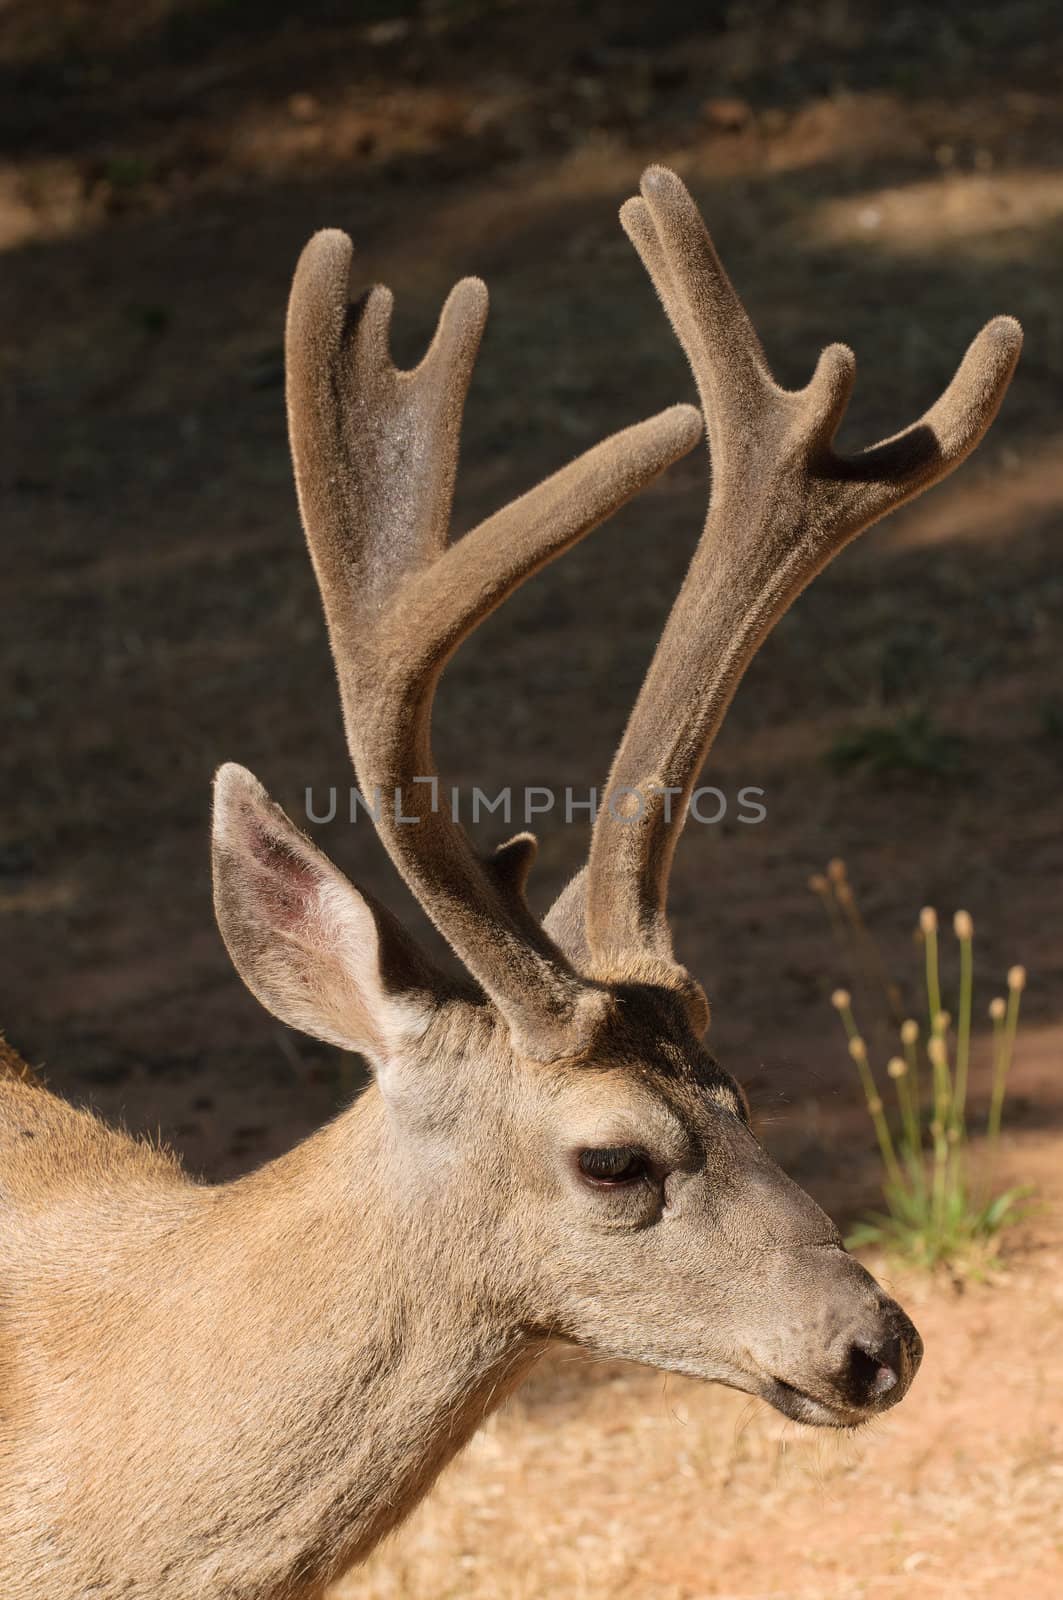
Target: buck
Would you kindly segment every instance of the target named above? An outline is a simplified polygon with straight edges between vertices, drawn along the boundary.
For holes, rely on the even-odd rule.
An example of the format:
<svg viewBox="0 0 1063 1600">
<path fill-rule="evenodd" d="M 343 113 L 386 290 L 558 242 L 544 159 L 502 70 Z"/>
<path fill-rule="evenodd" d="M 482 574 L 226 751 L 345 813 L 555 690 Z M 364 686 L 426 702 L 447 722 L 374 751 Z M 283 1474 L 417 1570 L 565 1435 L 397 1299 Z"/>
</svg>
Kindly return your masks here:
<svg viewBox="0 0 1063 1600">
<path fill-rule="evenodd" d="M 861 529 L 947 474 L 972 450 L 995 415 L 1020 350 L 1019 325 L 999 317 L 979 334 L 943 397 L 909 429 L 851 458 L 831 446 L 854 379 L 850 350 L 829 346 L 804 390 L 779 388 L 686 189 L 673 173 L 652 167 L 620 214 L 690 361 L 707 425 L 713 485 L 705 530 L 616 754 L 585 866 L 540 925 L 524 896 L 535 841 L 524 833 L 483 859 L 434 794 L 429 718 L 441 669 L 463 638 L 522 581 L 585 534 L 697 441 L 699 412 L 681 405 L 607 440 L 453 544 L 446 538 L 463 404 L 487 309 L 483 284 L 465 279 L 449 296 L 430 350 L 415 371 L 396 371 L 387 353 L 391 297 L 383 287 L 348 305 L 349 239 L 334 231 L 314 236 L 297 266 L 287 324 L 288 410 L 300 507 L 325 611 L 359 790 L 400 796 L 402 822 L 383 804 L 378 828 L 396 866 L 468 973 L 458 981 L 437 970 L 386 911 L 345 879 L 242 767 L 224 765 L 214 787 L 213 862 L 219 928 L 242 979 L 278 1019 L 369 1060 L 372 1085 L 328 1126 L 258 1172 L 218 1187 L 189 1180 L 175 1160 L 9 1072 L 0 1095 L 0 1593 L 12 1600 L 311 1600 L 400 1521 L 552 1340 L 733 1386 L 806 1423 L 845 1428 L 879 1415 L 907 1392 L 922 1353 L 914 1325 L 849 1253 L 821 1209 L 777 1168 L 753 1135 L 743 1094 L 702 1043 L 709 1012 L 702 988 L 674 957 L 664 903 L 686 801 L 741 676 L 766 633 L 806 584 Z"/>
</svg>

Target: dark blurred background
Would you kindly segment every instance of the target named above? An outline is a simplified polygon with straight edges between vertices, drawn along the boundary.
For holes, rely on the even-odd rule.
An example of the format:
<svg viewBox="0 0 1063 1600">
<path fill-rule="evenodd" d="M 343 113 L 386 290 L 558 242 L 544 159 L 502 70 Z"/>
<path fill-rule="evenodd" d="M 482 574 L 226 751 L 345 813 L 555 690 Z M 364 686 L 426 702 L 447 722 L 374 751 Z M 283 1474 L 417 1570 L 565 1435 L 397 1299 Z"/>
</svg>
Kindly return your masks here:
<svg viewBox="0 0 1063 1600">
<path fill-rule="evenodd" d="M 678 946 L 712 994 L 716 1049 L 748 1082 L 798 1168 L 821 1160 L 824 1127 L 847 1114 L 850 1085 L 826 999 L 840 971 L 808 874 L 841 853 L 898 968 L 912 967 L 910 929 L 924 901 L 973 912 L 985 981 L 1019 958 L 1031 968 L 1028 1016 L 1046 1021 L 1063 1011 L 1060 804 L 1063 758 L 1059 263 L 1063 238 L 1063 11 L 1049 3 L 560 3 L 226 0 L 9 0 L 0 13 L 0 484 L 4 549 L 0 1024 L 57 1088 L 167 1137 L 212 1176 L 246 1168 L 329 1116 L 354 1081 L 349 1063 L 276 1025 L 240 986 L 212 924 L 207 848 L 210 774 L 223 758 L 247 763 L 298 819 L 305 789 L 351 782 L 316 593 L 298 526 L 285 440 L 281 336 L 288 281 L 302 243 L 321 224 L 352 232 L 362 275 L 397 291 L 396 355 L 415 360 L 450 282 L 469 271 L 489 280 L 493 311 L 468 410 L 456 525 L 463 527 L 612 429 L 692 392 L 685 366 L 615 215 L 650 159 L 674 164 L 692 186 L 783 382 L 804 382 L 822 343 L 841 338 L 856 348 L 861 371 L 843 442 L 855 447 L 906 424 L 936 396 L 980 323 L 1005 310 L 1025 323 L 1027 350 L 998 424 L 962 473 L 850 549 L 778 628 L 742 688 L 705 782 L 765 789 L 766 822 L 688 828 L 673 893 Z M 462 653 L 442 685 L 436 743 L 445 772 L 460 784 L 583 786 L 600 781 L 704 515 L 706 467 L 702 452 L 521 592 Z M 336 822 L 317 834 L 342 866 L 405 914 L 405 896 L 365 827 Z M 586 831 L 546 817 L 535 893 L 543 909 L 583 856 Z"/>
</svg>

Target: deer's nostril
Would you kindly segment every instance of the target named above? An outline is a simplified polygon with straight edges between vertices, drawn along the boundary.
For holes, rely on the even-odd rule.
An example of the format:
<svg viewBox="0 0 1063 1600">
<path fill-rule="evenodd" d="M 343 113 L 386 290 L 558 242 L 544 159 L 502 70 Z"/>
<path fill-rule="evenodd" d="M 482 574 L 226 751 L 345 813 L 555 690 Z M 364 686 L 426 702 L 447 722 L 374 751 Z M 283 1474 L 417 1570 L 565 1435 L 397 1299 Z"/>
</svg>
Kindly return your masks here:
<svg viewBox="0 0 1063 1600">
<path fill-rule="evenodd" d="M 897 1335 L 880 1339 L 854 1341 L 849 1352 L 849 1379 L 853 1396 L 862 1404 L 872 1404 L 892 1392 L 899 1383 L 903 1360 L 901 1341 Z"/>
</svg>

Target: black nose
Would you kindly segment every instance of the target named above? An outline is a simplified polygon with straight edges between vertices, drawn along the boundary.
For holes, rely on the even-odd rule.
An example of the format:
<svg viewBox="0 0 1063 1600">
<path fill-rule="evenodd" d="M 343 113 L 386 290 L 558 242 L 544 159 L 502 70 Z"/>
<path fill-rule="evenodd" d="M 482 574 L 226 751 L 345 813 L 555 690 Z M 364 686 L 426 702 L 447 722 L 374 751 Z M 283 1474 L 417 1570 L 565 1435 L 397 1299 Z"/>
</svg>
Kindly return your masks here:
<svg viewBox="0 0 1063 1600">
<path fill-rule="evenodd" d="M 862 1406 L 873 1405 L 890 1393 L 900 1383 L 902 1358 L 901 1342 L 897 1335 L 877 1340 L 863 1340 L 853 1343 L 849 1350 L 847 1388 L 855 1401 Z"/>
<path fill-rule="evenodd" d="M 914 1326 L 898 1309 L 890 1324 L 870 1335 L 864 1335 L 853 1340 L 848 1349 L 844 1387 L 852 1402 L 862 1409 L 883 1409 L 899 1400 L 910 1384 L 922 1356 L 922 1342 Z"/>
</svg>

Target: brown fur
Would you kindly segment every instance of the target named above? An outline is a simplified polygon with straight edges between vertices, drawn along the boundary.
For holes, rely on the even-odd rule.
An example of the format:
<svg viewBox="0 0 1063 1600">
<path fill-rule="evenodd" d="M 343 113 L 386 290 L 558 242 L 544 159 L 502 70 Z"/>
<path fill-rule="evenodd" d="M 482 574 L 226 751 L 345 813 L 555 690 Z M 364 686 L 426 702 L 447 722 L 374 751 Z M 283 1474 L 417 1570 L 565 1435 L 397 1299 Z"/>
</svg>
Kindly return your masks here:
<svg viewBox="0 0 1063 1600">
<path fill-rule="evenodd" d="M 674 835 L 656 818 L 617 841 L 599 825 L 591 865 L 538 928 L 522 897 L 534 842 L 519 837 L 486 863 L 426 797 L 432 690 L 448 652 L 517 582 L 573 541 L 694 440 L 695 422 L 682 407 L 608 442 L 450 548 L 445 543 L 461 406 L 484 313 L 482 286 L 458 286 L 422 367 L 396 374 L 385 354 L 386 292 L 346 308 L 347 241 L 332 233 L 312 242 L 298 267 L 289 322 L 289 406 L 300 499 L 327 615 L 356 770 L 364 789 L 397 784 L 417 825 L 382 825 L 388 850 L 471 972 L 468 982 L 444 979 L 388 914 L 350 884 L 241 767 L 224 766 L 216 779 L 213 847 L 218 924 L 244 981 L 280 1019 L 368 1057 L 375 1081 L 355 1105 L 289 1154 L 234 1184 L 194 1184 L 170 1156 L 56 1100 L 0 1049 L 0 1408 L 0 1595 L 9 1600 L 309 1600 L 400 1521 L 551 1338 L 742 1388 L 803 1421 L 846 1427 L 878 1414 L 908 1390 L 922 1350 L 913 1325 L 844 1249 L 830 1221 L 772 1162 L 751 1134 L 742 1093 L 700 1043 L 708 1012 L 699 986 L 673 962 L 661 910 Z M 698 554 L 613 772 L 691 781 L 741 671 L 767 626 L 870 508 L 914 490 L 973 442 L 997 403 L 1014 351 L 1003 333 L 960 375 L 969 397 L 940 403 L 908 442 L 879 447 L 859 470 L 826 455 L 843 398 L 845 359 L 829 355 L 803 396 L 781 396 L 758 366 L 754 342 L 679 180 L 656 172 L 626 219 L 696 366 L 718 470 L 710 539 Z M 635 1151 L 635 1177 L 607 1186 L 588 1179 L 584 1156 Z M 718 359 L 710 370 L 696 348 L 723 306 Z M 675 671 L 680 646 L 698 665 L 693 706 Z M 723 517 L 733 493 L 751 515 Z"/>
<path fill-rule="evenodd" d="M 21 1082 L 39 1084 L 40 1080 L 35 1072 L 8 1043 L 0 1033 L 0 1079 L 11 1077 Z"/>
</svg>

